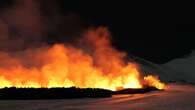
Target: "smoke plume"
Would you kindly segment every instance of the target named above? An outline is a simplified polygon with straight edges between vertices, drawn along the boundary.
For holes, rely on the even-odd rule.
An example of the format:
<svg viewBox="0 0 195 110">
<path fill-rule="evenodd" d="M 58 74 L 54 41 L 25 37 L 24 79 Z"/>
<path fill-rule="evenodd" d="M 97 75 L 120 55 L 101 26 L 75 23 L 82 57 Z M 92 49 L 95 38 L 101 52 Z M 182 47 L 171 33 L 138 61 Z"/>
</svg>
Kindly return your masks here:
<svg viewBox="0 0 195 110">
<path fill-rule="evenodd" d="M 44 45 L 52 44 L 56 42 L 66 42 L 66 41 L 70 42 L 75 39 L 75 37 L 79 35 L 85 28 L 84 24 L 79 16 L 73 13 L 69 13 L 63 14 L 59 12 L 58 6 L 57 2 L 50 0 L 46 1 L 48 2 L 37 0 L 15 0 L 15 2 L 11 5 L 7 5 L 6 8 L 5 8 L 1 10 L 0 19 L 0 50 L 7 51 L 11 52 L 21 50 L 28 48 L 38 47 Z"/>
</svg>

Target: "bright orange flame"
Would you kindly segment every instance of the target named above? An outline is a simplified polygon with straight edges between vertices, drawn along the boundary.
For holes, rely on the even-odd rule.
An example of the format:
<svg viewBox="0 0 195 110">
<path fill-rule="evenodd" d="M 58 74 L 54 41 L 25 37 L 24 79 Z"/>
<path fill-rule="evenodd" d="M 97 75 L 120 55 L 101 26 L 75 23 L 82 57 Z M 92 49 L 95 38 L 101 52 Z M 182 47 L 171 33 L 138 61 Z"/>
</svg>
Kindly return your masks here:
<svg viewBox="0 0 195 110">
<path fill-rule="evenodd" d="M 78 48 L 68 45 L 56 44 L 51 47 L 47 47 L 35 49 L 31 49 L 11 55 L 5 52 L 0 52 L 0 88 L 13 86 L 18 87 L 32 87 L 36 88 L 45 87 L 69 87 L 74 86 L 82 88 L 103 88 L 107 89 L 114 90 L 118 87 L 129 88 L 142 88 L 143 86 L 141 77 L 136 64 L 130 63 L 126 63 L 123 61 L 125 54 L 114 49 L 111 45 L 110 40 L 109 41 L 110 36 L 106 28 L 99 28 L 95 29 L 92 29 L 86 32 L 81 43 L 84 43 L 83 47 Z M 143 78 L 151 85 L 161 89 L 165 86 L 163 84 L 159 83 L 159 81 L 154 78 L 150 76 Z"/>
<path fill-rule="evenodd" d="M 165 88 L 165 84 L 160 81 L 157 76 L 147 75 L 149 76 L 145 76 L 144 79 L 147 84 L 147 85 L 155 87 L 159 89 L 164 89 Z"/>
</svg>

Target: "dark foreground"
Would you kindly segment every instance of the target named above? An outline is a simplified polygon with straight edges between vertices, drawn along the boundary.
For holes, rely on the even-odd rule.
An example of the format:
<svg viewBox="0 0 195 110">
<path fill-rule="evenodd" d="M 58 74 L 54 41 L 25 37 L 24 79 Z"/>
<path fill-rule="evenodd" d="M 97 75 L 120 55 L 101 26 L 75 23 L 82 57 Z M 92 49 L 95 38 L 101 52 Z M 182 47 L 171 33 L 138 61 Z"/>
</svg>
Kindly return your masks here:
<svg viewBox="0 0 195 110">
<path fill-rule="evenodd" d="M 137 94 L 113 95 L 112 97 L 106 98 L 88 98 L 66 99 L 44 100 L 0 100 L 0 110 L 194 110 L 195 106 L 194 101 L 195 103 L 195 86 L 191 85 L 167 85 L 171 87 L 163 91 L 158 91 L 150 92 L 143 94 Z"/>
<path fill-rule="evenodd" d="M 159 89 L 157 89 L 152 87 L 148 87 L 140 89 L 125 89 L 118 91 L 112 91 L 104 89 L 92 88 L 77 88 L 73 87 L 69 88 L 17 88 L 14 87 L 10 88 L 6 88 L 0 89 L 0 100 L 17 99 L 62 99 L 81 98 L 103 98 L 112 97 L 112 95 L 121 94 L 140 94 L 152 91 L 155 91 Z"/>
</svg>

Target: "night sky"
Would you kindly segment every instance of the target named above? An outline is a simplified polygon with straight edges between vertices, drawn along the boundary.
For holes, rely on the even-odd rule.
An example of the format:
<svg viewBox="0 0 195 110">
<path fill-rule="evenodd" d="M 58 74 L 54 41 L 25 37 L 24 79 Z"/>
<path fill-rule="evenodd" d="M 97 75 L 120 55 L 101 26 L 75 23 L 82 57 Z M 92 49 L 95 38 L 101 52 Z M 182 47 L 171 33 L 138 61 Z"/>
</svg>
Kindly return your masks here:
<svg viewBox="0 0 195 110">
<path fill-rule="evenodd" d="M 52 24 L 51 23 L 51 27 L 55 24 L 54 28 L 48 28 L 46 33 L 42 36 L 46 36 L 40 40 L 45 40 L 49 43 L 62 42 L 73 38 L 65 38 L 64 35 L 72 37 L 75 36 L 71 33 L 76 33 L 82 31 L 82 28 L 89 26 L 107 26 L 112 35 L 113 46 L 118 49 L 127 52 L 136 56 L 141 57 L 153 62 L 161 64 L 169 61 L 172 59 L 180 57 L 186 57 L 195 47 L 193 38 L 195 35 L 195 25 L 191 22 L 193 19 L 184 12 L 174 12 L 170 11 L 162 12 L 165 10 L 160 8 L 154 7 L 150 7 L 146 5 L 140 5 L 136 6 L 132 3 L 121 3 L 115 2 L 115 3 L 95 1 L 87 2 L 68 2 L 64 0 L 56 0 L 55 2 L 51 0 L 41 0 L 39 7 L 42 14 L 48 18 L 48 21 L 58 21 Z M 0 0 L 0 13 L 8 9 L 15 4 L 15 0 Z M 60 20 L 52 20 L 56 18 L 56 9 Z M 68 18 L 61 18 L 61 16 L 67 16 L 72 15 Z M 57 37 L 49 37 L 54 34 Z M 60 24 L 68 26 L 61 26 Z M 69 20 L 73 18 L 73 21 Z M 70 23 L 69 21 L 73 22 L 75 23 Z M 48 23 L 50 26 L 50 22 L 47 22 Z M 55 8 L 55 11 L 52 10 Z M 185 13 L 185 15 L 181 14 Z"/>
</svg>

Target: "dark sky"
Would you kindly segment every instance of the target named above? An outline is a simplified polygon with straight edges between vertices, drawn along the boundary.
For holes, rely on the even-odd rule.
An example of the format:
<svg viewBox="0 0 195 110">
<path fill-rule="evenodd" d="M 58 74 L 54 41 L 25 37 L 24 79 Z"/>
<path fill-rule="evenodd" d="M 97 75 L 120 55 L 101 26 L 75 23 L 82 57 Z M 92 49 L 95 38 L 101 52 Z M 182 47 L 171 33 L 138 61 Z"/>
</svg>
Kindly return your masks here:
<svg viewBox="0 0 195 110">
<path fill-rule="evenodd" d="M 195 31 L 195 26 L 193 23 L 193 18 L 181 9 L 176 11 L 168 10 L 165 11 L 165 9 L 157 6 L 155 7 L 151 7 L 147 5 L 141 5 L 139 4 L 135 5 L 132 3 L 112 2 L 102 2 L 98 1 L 84 2 L 68 2 L 64 0 L 56 0 L 55 5 L 52 5 L 52 0 L 42 0 L 41 7 L 44 11 L 42 12 L 47 16 L 51 17 L 55 14 L 50 14 L 50 8 L 57 7 L 60 14 L 61 15 L 73 14 L 77 16 L 82 19 L 82 23 L 86 25 L 101 26 L 107 26 L 111 32 L 113 36 L 113 45 L 117 48 L 128 52 L 136 56 L 138 56 L 157 63 L 164 63 L 174 58 L 181 57 L 185 56 L 191 52 L 191 50 L 195 49 L 194 41 Z M 7 9 L 9 6 L 14 4 L 14 0 L 0 0 L 0 10 Z M 55 38 L 45 37 L 50 42 L 61 41 L 65 40 L 61 37 Z M 46 11 L 42 7 L 47 7 Z M 55 32 L 51 32 L 51 33 L 55 34 Z"/>
</svg>

